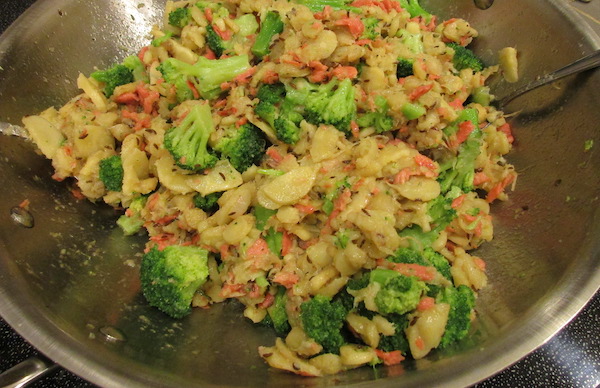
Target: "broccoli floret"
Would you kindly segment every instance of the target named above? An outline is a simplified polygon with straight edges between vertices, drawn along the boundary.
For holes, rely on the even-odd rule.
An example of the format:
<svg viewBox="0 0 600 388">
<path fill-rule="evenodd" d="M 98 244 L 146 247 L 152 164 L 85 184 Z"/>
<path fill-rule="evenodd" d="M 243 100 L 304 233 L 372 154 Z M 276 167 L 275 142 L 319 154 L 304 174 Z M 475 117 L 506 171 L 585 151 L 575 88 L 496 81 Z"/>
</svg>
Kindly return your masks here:
<svg viewBox="0 0 600 388">
<path fill-rule="evenodd" d="M 142 257 L 140 271 L 141 289 L 148 303 L 174 318 L 181 318 L 191 312 L 191 302 L 195 293 L 208 277 L 208 251 L 194 246 L 188 246 L 172 245 L 160 250 L 154 247 Z"/>
<path fill-rule="evenodd" d="M 266 103 L 274 105 L 281 102 L 286 95 L 286 90 L 285 86 L 281 83 L 275 83 L 273 84 L 263 84 L 259 89 L 257 93 L 257 97 L 262 103 Z"/>
<path fill-rule="evenodd" d="M 332 302 L 340 303 L 343 306 L 347 313 L 354 309 L 354 296 L 349 293 L 348 291 L 348 287 L 347 286 L 343 288 L 333 297 Z"/>
<path fill-rule="evenodd" d="M 275 132 L 278 138 L 288 144 L 294 144 L 299 140 L 301 133 L 300 123 L 304 119 L 303 115 L 298 111 L 302 111 L 302 107 L 298 105 L 289 98 L 286 98 L 280 106 L 279 115 L 277 119 L 275 120 L 274 125 Z"/>
<path fill-rule="evenodd" d="M 230 161 L 231 165 L 240 172 L 244 172 L 251 166 L 255 164 L 259 164 L 266 151 L 266 141 L 262 131 L 257 127 L 249 122 L 237 128 L 231 127 L 219 141 L 214 148 Z"/>
<path fill-rule="evenodd" d="M 272 127 L 278 139 L 288 144 L 294 144 L 299 140 L 301 131 L 299 125 L 303 118 L 301 114 L 296 111 L 297 104 L 287 97 L 287 90 L 282 83 L 272 84 L 268 84 L 262 85 L 257 94 L 259 101 L 255 108 L 255 113 Z"/>
<path fill-rule="evenodd" d="M 350 279 L 347 284 L 346 288 L 350 290 L 359 290 L 364 288 L 368 286 L 370 282 L 370 272 L 367 272 L 361 276 L 353 278 Z"/>
<path fill-rule="evenodd" d="M 445 44 L 454 50 L 453 62 L 454 66 L 458 71 L 469 68 L 476 72 L 478 71 L 482 71 L 485 66 L 483 62 L 473 51 L 454 42 L 452 42 Z"/>
<path fill-rule="evenodd" d="M 304 78 L 296 78 L 285 86 L 286 94 L 286 99 L 291 103 L 302 106 L 306 105 L 309 98 L 314 96 L 322 87 L 322 85 L 315 84 L 311 83 Z"/>
<path fill-rule="evenodd" d="M 333 302 L 331 298 L 321 295 L 317 295 L 300 305 L 300 316 L 303 328 L 307 335 L 321 345 L 325 353 L 339 353 L 339 348 L 345 343 L 345 339 L 341 333 L 347 313 L 347 311 L 341 301 L 337 300 Z"/>
<path fill-rule="evenodd" d="M 194 94 L 190 86 L 190 82 L 201 96 L 206 99 L 213 99 L 217 97 L 222 93 L 221 84 L 231 81 L 238 75 L 244 72 L 250 68 L 247 55 L 240 55 L 221 59 L 211 60 L 201 56 L 196 63 L 192 65 L 171 57 L 165 61 L 157 68 L 163 75 L 166 82 L 173 84 L 176 88 L 179 102 L 194 98 Z"/>
<path fill-rule="evenodd" d="M 255 41 L 250 51 L 258 58 L 262 58 L 270 53 L 270 47 L 274 36 L 282 32 L 284 27 L 284 24 L 279 14 L 274 11 L 268 11 L 260 24 L 260 29 Z"/>
<path fill-rule="evenodd" d="M 279 84 L 271 85 L 264 85 L 259 89 L 258 96 L 259 102 L 255 108 L 255 112 L 258 116 L 271 125 L 278 139 L 288 144 L 294 144 L 299 140 L 301 133 L 300 123 L 304 119 L 315 124 L 330 124 L 346 134 L 350 134 L 350 123 L 356 115 L 356 103 L 354 99 L 355 91 L 350 79 L 339 80 L 335 79 L 326 84 L 314 85 L 303 79 L 296 79 L 289 85 L 283 87 Z M 381 124 L 386 125 L 386 119 L 382 119 Z"/>
<path fill-rule="evenodd" d="M 370 283 L 378 283 L 380 288 L 376 295 L 374 300 L 378 310 L 381 314 L 404 314 L 415 309 L 422 295 L 428 289 L 424 282 L 419 280 L 413 276 L 405 276 L 393 270 L 377 268 L 370 272 Z"/>
<path fill-rule="evenodd" d="M 296 3 L 303 5 L 309 8 L 313 13 L 317 12 L 321 12 L 327 6 L 331 7 L 334 10 L 343 10 L 356 12 L 360 12 L 359 8 L 348 6 L 354 0 L 295 0 Z"/>
<path fill-rule="evenodd" d="M 420 252 L 414 249 L 405 247 L 401 247 L 395 252 L 393 256 L 387 257 L 387 260 L 396 263 L 403 263 L 412 264 L 427 265 L 423 257 Z"/>
<path fill-rule="evenodd" d="M 101 70 L 93 72 L 90 76 L 96 80 L 100 82 L 104 83 L 104 88 L 103 93 L 108 97 L 112 96 L 114 89 L 118 86 L 130 83 L 134 81 L 133 73 L 128 67 L 122 64 L 118 64 L 110 68 L 105 70 Z"/>
<path fill-rule="evenodd" d="M 267 102 L 263 101 L 259 101 L 257 105 L 255 106 L 254 111 L 257 116 L 269 124 L 273 129 L 275 126 L 275 121 L 278 116 L 278 108 L 272 103 Z"/>
<path fill-rule="evenodd" d="M 438 177 L 440 184 L 442 193 L 447 193 L 454 185 L 466 193 L 473 189 L 473 181 L 475 173 L 475 163 L 480 151 L 482 133 L 478 125 L 478 111 L 473 108 L 468 108 L 461 111 L 457 120 L 443 132 L 448 136 L 453 136 L 458 130 L 458 128 L 463 122 L 470 121 L 473 127 L 472 131 L 467 138 L 459 147 L 458 154 L 440 163 L 440 173 Z"/>
<path fill-rule="evenodd" d="M 391 323 L 392 323 L 395 329 L 395 334 L 388 336 L 381 336 L 378 348 L 379 349 L 385 352 L 389 352 L 399 350 L 405 355 L 409 350 L 409 345 L 404 330 L 408 327 L 409 321 L 406 315 L 391 314 L 385 317 Z"/>
<path fill-rule="evenodd" d="M 288 319 L 286 307 L 287 299 L 286 288 L 279 286 L 273 304 L 267 308 L 267 312 L 273 327 L 276 333 L 280 336 L 284 336 L 289 332 L 291 328 Z"/>
<path fill-rule="evenodd" d="M 167 41 L 172 38 L 173 34 L 171 31 L 167 32 L 162 36 L 156 38 L 151 41 L 151 45 L 154 47 L 158 47 L 160 46 Z"/>
<path fill-rule="evenodd" d="M 447 259 L 442 255 L 431 248 L 426 248 L 423 252 L 423 256 L 425 260 L 429 263 L 443 276 L 448 280 L 452 280 L 452 275 L 450 269 L 450 265 Z"/>
<path fill-rule="evenodd" d="M 307 121 L 316 124 L 327 124 L 332 125 L 347 135 L 350 135 L 350 122 L 355 119 L 356 113 L 355 90 L 351 80 L 347 78 L 341 81 L 334 79 L 325 84 L 319 85 L 316 91 L 307 96 L 305 109 Z"/>
<path fill-rule="evenodd" d="M 415 264 L 434 267 L 440 274 L 449 280 L 453 280 L 450 271 L 450 265 L 446 258 L 429 247 L 426 248 L 421 252 L 413 248 L 408 248 L 404 247 L 398 249 L 393 256 L 389 256 L 387 260 L 397 263 Z"/>
<path fill-rule="evenodd" d="M 464 285 L 461 285 L 455 288 L 451 287 L 443 288 L 439 294 L 436 301 L 439 303 L 446 303 L 450 304 L 450 310 L 444 334 L 438 347 L 443 348 L 462 339 L 467 335 L 470 328 L 472 312 L 475 304 L 475 295 L 472 289 Z"/>
<path fill-rule="evenodd" d="M 452 221 L 456 216 L 456 211 L 450 207 L 454 194 L 453 192 L 449 192 L 446 196 L 439 196 L 435 199 L 429 202 L 428 207 L 428 215 L 431 217 L 433 226 L 429 232 L 424 232 L 420 226 L 416 225 L 403 229 L 398 235 L 409 239 L 410 247 L 418 252 L 422 252 L 425 248 L 430 247 L 440 234 Z"/>
<path fill-rule="evenodd" d="M 413 66 L 414 64 L 414 60 L 402 58 L 401 57 L 398 61 L 396 73 L 398 79 L 403 78 L 410 76 L 414 74 Z"/>
<path fill-rule="evenodd" d="M 208 213 L 212 213 L 216 211 L 219 207 L 218 202 L 219 199 L 224 192 L 215 192 L 203 196 L 199 193 L 194 196 L 193 200 L 195 207 L 199 208 Z"/>
<path fill-rule="evenodd" d="M 275 120 L 274 125 L 275 133 L 278 139 L 288 144 L 295 144 L 300 138 L 301 130 L 298 124 L 288 117 L 281 115 Z"/>
<path fill-rule="evenodd" d="M 122 187 L 124 173 L 121 156 L 117 155 L 114 155 L 101 160 L 99 164 L 99 177 L 108 191 L 121 191 Z"/>
<path fill-rule="evenodd" d="M 402 8 L 406 10 L 410 14 L 410 18 L 421 17 L 427 22 L 430 21 L 433 15 L 424 9 L 422 7 L 419 3 L 419 0 L 398 0 Z"/>
<path fill-rule="evenodd" d="M 175 87 L 177 100 L 179 102 L 194 99 L 194 93 L 190 85 L 194 85 L 189 80 L 190 77 L 185 73 L 180 70 L 178 66 L 175 66 L 178 62 L 167 60 L 159 65 L 157 68 L 162 74 L 165 81 Z"/>
<path fill-rule="evenodd" d="M 379 23 L 379 19 L 374 17 L 368 17 L 361 19 L 364 27 L 364 31 L 360 38 L 364 39 L 368 39 L 373 40 L 379 38 L 380 34 L 377 29 Z"/>
<path fill-rule="evenodd" d="M 128 236 L 136 233 L 140 230 L 144 223 L 144 220 L 141 216 L 141 212 L 145 206 L 147 200 L 147 196 L 141 196 L 132 200 L 128 208 L 124 214 L 118 218 L 117 225 L 123 230 L 124 234 Z"/>
<path fill-rule="evenodd" d="M 442 289 L 444 287 L 435 284 L 429 283 L 427 283 L 428 290 L 426 295 L 435 299 Z"/>
<path fill-rule="evenodd" d="M 144 65 L 140 58 L 136 55 L 132 55 L 127 57 L 123 60 L 123 65 L 128 68 L 131 72 L 133 77 L 133 81 L 141 81 L 145 83 L 149 82 L 149 78 Z"/>
<path fill-rule="evenodd" d="M 168 18 L 168 23 L 172 26 L 182 28 L 188 24 L 190 20 L 191 16 L 191 12 L 189 8 L 177 8 L 169 13 Z"/>
<path fill-rule="evenodd" d="M 460 190 L 451 190 L 444 195 L 440 195 L 428 203 L 428 207 L 427 211 L 435 230 L 439 232 L 449 224 L 456 216 L 456 210 L 452 208 L 452 201 L 462 193 Z"/>
<path fill-rule="evenodd" d="M 214 52 L 217 58 L 221 57 L 225 51 L 228 47 L 224 40 L 223 40 L 219 34 L 217 34 L 213 27 L 210 24 L 206 26 L 206 43 L 210 49 Z"/>
<path fill-rule="evenodd" d="M 393 129 L 393 118 L 388 115 L 389 106 L 386 98 L 379 95 L 374 98 L 375 107 L 376 107 L 375 111 L 360 115 L 357 119 L 358 126 L 362 128 L 370 127 L 374 127 L 377 133 L 382 133 Z"/>
<path fill-rule="evenodd" d="M 178 126 L 169 128 L 165 133 L 164 138 L 164 146 L 172 155 L 178 166 L 185 169 L 199 171 L 209 168 L 214 166 L 218 160 L 217 156 L 214 154 L 208 145 L 208 141 L 212 133 L 215 129 L 210 108 L 208 104 L 198 104 L 192 108 Z"/>
</svg>

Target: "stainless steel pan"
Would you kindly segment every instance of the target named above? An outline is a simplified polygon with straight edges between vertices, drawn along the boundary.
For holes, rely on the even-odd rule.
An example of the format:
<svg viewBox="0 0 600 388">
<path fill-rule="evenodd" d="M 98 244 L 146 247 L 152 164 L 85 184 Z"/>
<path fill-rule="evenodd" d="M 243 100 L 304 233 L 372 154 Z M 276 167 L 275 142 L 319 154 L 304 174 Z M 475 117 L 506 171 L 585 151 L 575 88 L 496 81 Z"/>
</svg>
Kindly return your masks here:
<svg viewBox="0 0 600 388">
<path fill-rule="evenodd" d="M 271 333 L 244 320 L 239 305 L 231 303 L 196 312 L 177 322 L 148 307 L 139 293 L 137 265 L 144 238 L 125 238 L 114 225 L 116 214 L 109 208 L 74 199 L 65 183 L 54 182 L 50 163 L 34 153 L 30 144 L 14 138 L 0 136 L 0 315 L 37 348 L 68 369 L 101 386 L 315 386 L 354 384 L 358 386 L 459 386 L 472 384 L 510 365 L 543 343 L 571 319 L 596 291 L 600 283 L 598 264 L 600 257 L 600 73 L 585 73 L 533 92 L 514 101 L 509 109 L 522 111 L 513 121 L 518 145 L 510 158 L 521 174 L 510 201 L 496 206 L 496 239 L 481 250 L 488 263 L 490 284 L 478 300 L 479 317 L 473 339 L 451 353 L 439 353 L 425 360 L 395 368 L 359 369 L 335 377 L 308 379 L 269 370 L 257 355 L 256 346 L 273 342 Z M 109 65 L 146 44 L 148 28 L 159 19 L 164 2 L 123 0 L 87 1 L 47 0 L 38 2 L 3 35 L 0 44 L 0 120 L 18 123 L 20 116 L 37 112 L 49 105 L 61 105 L 76 93 L 75 80 L 79 71 L 86 73 Z M 519 85 L 508 85 L 500 81 L 494 86 L 499 96 L 600 47 L 600 39 L 561 1 L 498 1 L 486 11 L 476 9 L 470 0 L 422 2 L 440 16 L 460 15 L 470 20 L 482 35 L 474 48 L 489 62 L 495 62 L 496 51 L 511 44 L 519 49 L 522 78 Z M 11 220 L 11 209 L 28 198 L 35 226 L 26 228 Z M 595 146 L 584 153 L 584 142 L 593 139 Z"/>
</svg>

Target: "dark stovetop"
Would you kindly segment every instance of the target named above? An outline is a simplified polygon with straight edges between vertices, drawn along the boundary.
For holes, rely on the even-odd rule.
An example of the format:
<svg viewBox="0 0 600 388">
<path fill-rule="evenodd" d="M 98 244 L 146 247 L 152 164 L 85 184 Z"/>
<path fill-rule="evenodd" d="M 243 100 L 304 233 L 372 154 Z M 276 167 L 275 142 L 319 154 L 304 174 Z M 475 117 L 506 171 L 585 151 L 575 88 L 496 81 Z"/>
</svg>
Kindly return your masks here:
<svg viewBox="0 0 600 388">
<path fill-rule="evenodd" d="M 594 388 L 600 385 L 600 293 L 598 293 L 579 315 L 547 343 L 520 361 L 496 375 L 478 384 L 473 388 L 508 387 L 561 387 Z M 4 371 L 16 364 L 40 353 L 18 335 L 10 326 L 0 319 L 0 372 Z M 59 368 L 30 386 L 34 387 L 93 387 L 93 385 L 64 369 Z M 16 18 L 36 0 L 1 0 L 0 9 L 0 32 L 4 31 Z"/>
</svg>

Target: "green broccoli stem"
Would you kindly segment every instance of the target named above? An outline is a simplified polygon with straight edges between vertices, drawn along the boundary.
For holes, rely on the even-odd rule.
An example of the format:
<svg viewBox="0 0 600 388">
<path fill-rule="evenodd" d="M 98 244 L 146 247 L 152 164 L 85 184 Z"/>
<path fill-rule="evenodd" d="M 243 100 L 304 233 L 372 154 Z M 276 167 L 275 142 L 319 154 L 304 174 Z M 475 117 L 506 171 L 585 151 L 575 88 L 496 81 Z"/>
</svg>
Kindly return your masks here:
<svg viewBox="0 0 600 388">
<path fill-rule="evenodd" d="M 276 293 L 274 302 L 271 306 L 266 309 L 270 317 L 275 331 L 278 335 L 283 336 L 287 334 L 291 329 L 290 325 L 288 321 L 288 317 L 286 307 L 287 301 L 286 288 L 279 286 Z"/>
<path fill-rule="evenodd" d="M 273 11 L 268 11 L 264 19 L 261 23 L 259 32 L 253 45 L 251 51 L 255 56 L 261 59 L 270 53 L 270 47 L 273 37 L 283 31 L 284 24 L 277 12 Z"/>
<path fill-rule="evenodd" d="M 423 105 L 416 103 L 407 102 L 402 106 L 401 110 L 404 116 L 409 120 L 413 120 L 418 118 L 422 116 L 426 113 L 426 109 Z"/>
<path fill-rule="evenodd" d="M 383 285 L 388 281 L 393 278 L 398 277 L 399 273 L 393 270 L 389 269 L 385 269 L 377 268 L 379 269 L 372 270 L 370 273 L 370 282 L 375 282 L 380 284 Z"/>
</svg>

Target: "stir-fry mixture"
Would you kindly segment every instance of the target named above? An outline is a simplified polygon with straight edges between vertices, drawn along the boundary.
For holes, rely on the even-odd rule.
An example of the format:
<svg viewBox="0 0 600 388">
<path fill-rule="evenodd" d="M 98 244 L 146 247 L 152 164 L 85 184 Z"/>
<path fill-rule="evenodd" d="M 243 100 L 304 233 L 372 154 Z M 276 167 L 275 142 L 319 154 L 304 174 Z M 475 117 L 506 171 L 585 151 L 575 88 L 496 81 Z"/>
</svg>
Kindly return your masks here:
<svg viewBox="0 0 600 388">
<path fill-rule="evenodd" d="M 244 315 L 252 322 L 272 327 L 278 336 L 273 346 L 260 347 L 257 352 L 271 366 L 309 377 L 330 374 L 367 364 L 395 365 L 406 358 L 423 359 L 432 349 L 449 347 L 469 334 L 477 291 L 486 285 L 485 261 L 468 253 L 493 237 L 490 203 L 506 199 L 505 189 L 515 181 L 516 173 L 504 158 L 514 139 L 502 113 L 494 108 L 486 79 L 500 68 L 486 65 L 467 47 L 479 33 L 463 19 L 438 20 L 414 0 L 237 0 L 222 1 L 167 1 L 163 28 L 154 27 L 152 43 L 120 63 L 76 80 L 82 93 L 59 109 L 52 108 L 23 120 L 34 141 L 55 167 L 55 180 L 72 179 L 76 184 L 75 195 L 125 210 L 117 223 L 127 235 L 146 233 L 149 238 L 140 265 L 141 286 L 148 303 L 175 318 L 182 318 L 196 307 L 206 308 L 233 298 L 245 306 Z"/>
</svg>

